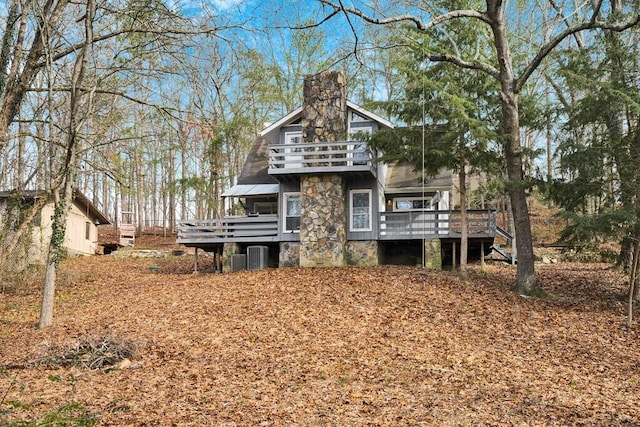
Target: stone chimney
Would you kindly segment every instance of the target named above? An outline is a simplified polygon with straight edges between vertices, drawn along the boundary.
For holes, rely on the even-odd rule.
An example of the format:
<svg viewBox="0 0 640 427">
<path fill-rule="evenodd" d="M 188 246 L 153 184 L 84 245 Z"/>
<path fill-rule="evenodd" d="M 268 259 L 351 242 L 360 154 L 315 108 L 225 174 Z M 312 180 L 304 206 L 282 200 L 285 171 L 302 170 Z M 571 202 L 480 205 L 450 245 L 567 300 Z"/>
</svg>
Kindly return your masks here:
<svg viewBox="0 0 640 427">
<path fill-rule="evenodd" d="M 304 175 L 301 180 L 300 267 L 341 266 L 345 265 L 346 223 L 346 191 L 344 177 L 339 174 L 323 174 L 319 175 Z M 347 135 L 347 88 L 345 76 L 339 72 L 324 71 L 318 74 L 306 76 L 304 80 L 303 95 L 302 137 L 305 143 L 344 141 Z"/>
<path fill-rule="evenodd" d="M 318 74 L 306 76 L 303 85 L 303 104 L 302 135 L 304 143 L 323 142 L 330 142 L 344 140 L 347 133 L 347 87 L 346 80 L 343 74 L 339 72 L 324 71 Z"/>
</svg>

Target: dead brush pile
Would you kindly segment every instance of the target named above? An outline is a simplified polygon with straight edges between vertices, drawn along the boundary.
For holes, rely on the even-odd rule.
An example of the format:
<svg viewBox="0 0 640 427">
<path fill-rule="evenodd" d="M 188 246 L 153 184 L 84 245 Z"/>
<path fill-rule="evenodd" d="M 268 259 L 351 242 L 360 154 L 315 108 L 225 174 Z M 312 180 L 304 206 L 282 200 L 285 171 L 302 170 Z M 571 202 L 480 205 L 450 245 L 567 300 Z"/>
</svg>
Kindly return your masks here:
<svg viewBox="0 0 640 427">
<path fill-rule="evenodd" d="M 91 370 L 103 369 L 113 367 L 124 361 L 136 360 L 140 358 L 139 350 L 137 345 L 131 341 L 123 339 L 119 339 L 112 336 L 101 336 L 99 337 L 84 337 L 73 344 L 62 348 L 50 346 L 48 351 L 48 355 L 38 360 L 36 364 L 51 366 L 59 366 L 64 368 L 75 367 Z"/>
</svg>

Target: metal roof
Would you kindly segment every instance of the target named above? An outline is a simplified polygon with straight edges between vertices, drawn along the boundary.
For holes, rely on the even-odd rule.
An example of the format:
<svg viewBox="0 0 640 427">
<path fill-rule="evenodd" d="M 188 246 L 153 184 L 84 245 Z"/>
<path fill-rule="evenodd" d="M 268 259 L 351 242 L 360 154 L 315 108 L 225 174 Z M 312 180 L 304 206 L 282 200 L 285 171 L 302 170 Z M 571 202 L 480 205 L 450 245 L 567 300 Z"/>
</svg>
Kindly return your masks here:
<svg viewBox="0 0 640 427">
<path fill-rule="evenodd" d="M 247 196 L 260 195 L 277 194 L 279 191 L 279 186 L 278 182 L 273 184 L 255 184 L 235 185 L 222 193 L 222 197 L 236 197 Z"/>
</svg>

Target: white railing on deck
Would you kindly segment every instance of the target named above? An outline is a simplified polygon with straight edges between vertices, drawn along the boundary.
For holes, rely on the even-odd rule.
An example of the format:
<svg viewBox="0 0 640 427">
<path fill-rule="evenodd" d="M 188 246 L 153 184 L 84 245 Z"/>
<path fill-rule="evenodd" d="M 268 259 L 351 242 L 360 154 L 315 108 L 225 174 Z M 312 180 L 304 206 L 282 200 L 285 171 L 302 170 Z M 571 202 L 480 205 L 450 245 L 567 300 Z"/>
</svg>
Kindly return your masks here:
<svg viewBox="0 0 640 427">
<path fill-rule="evenodd" d="M 341 141 L 339 142 L 319 143 L 275 144 L 269 146 L 269 174 L 319 173 L 330 172 L 369 172 L 375 176 L 376 171 L 373 152 L 367 147 L 366 143 L 359 141 Z"/>
<path fill-rule="evenodd" d="M 206 243 L 245 242 L 264 242 L 277 241 L 278 235 L 278 217 L 274 215 L 260 215 L 258 216 L 236 217 L 229 217 L 221 219 L 201 220 L 187 220 L 178 222 L 178 232 L 177 243 L 187 244 Z"/>
</svg>

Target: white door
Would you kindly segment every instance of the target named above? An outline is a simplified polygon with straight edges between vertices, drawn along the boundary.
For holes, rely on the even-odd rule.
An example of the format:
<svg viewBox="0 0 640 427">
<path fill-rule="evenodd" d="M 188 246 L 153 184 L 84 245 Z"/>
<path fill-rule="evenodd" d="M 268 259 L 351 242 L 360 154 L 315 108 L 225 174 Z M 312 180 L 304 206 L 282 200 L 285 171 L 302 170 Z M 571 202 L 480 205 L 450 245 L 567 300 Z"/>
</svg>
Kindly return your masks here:
<svg viewBox="0 0 640 427">
<path fill-rule="evenodd" d="M 302 143 L 302 132 L 285 132 L 285 144 L 292 147 L 285 149 L 285 168 L 302 168 L 302 149 L 296 146 Z"/>
<path fill-rule="evenodd" d="M 354 143 L 355 144 L 349 144 L 348 148 L 350 152 L 347 157 L 351 159 L 348 163 L 349 166 L 356 165 L 366 165 L 369 160 L 369 156 L 367 153 L 367 145 Z M 356 141 L 358 140 L 358 134 L 372 134 L 372 127 L 359 127 L 357 128 L 350 128 L 350 139 Z"/>
</svg>

